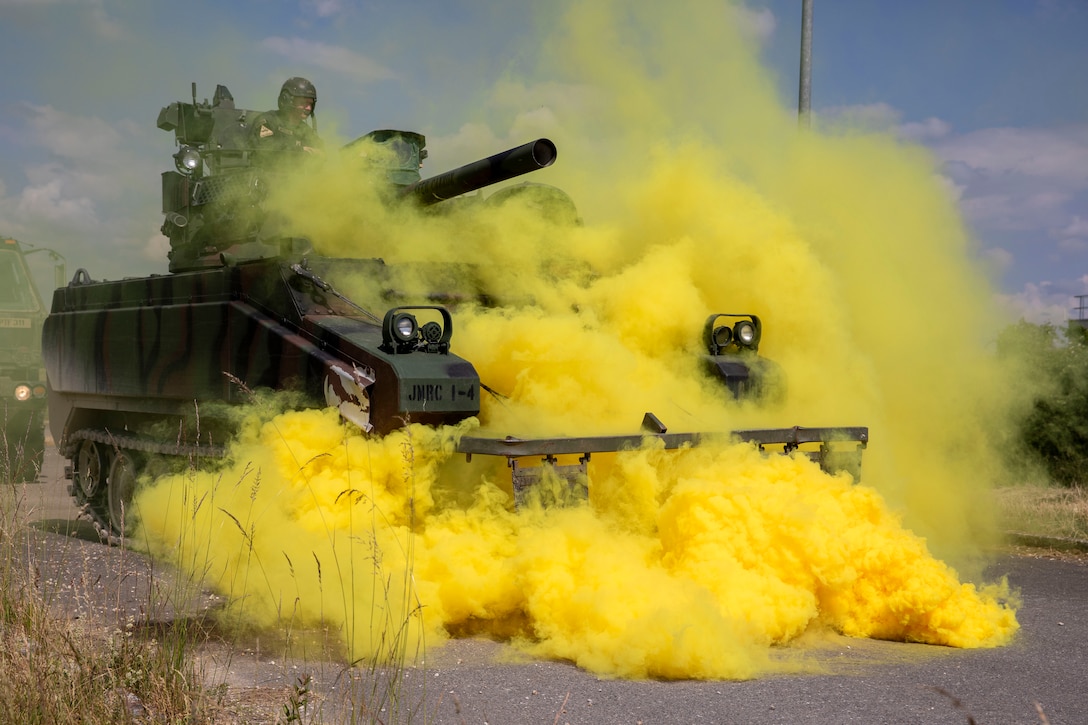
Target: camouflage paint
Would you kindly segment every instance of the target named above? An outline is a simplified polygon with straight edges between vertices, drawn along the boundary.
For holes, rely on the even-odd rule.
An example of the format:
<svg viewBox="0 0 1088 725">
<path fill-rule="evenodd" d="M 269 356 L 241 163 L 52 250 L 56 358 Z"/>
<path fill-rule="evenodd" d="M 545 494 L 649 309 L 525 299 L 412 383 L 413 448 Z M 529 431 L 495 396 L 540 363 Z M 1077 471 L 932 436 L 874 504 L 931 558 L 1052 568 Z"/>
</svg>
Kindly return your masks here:
<svg viewBox="0 0 1088 725">
<path fill-rule="evenodd" d="M 455 355 L 420 352 L 396 354 L 382 350 L 381 328 L 334 297 L 323 296 L 279 259 L 208 270 L 100 283 L 79 275 L 72 284 L 55 292 L 52 310 L 44 329 L 45 364 L 53 394 L 50 399 L 51 427 L 62 452 L 68 452 L 68 435 L 81 428 L 132 430 L 162 419 L 194 415 L 193 401 L 236 404 L 247 399 L 246 389 L 300 390 L 315 407 L 325 405 L 325 383 L 335 365 L 366 371 L 373 429 L 383 433 L 400 426 L 405 419 L 431 424 L 452 423 L 479 413 L 479 380 L 471 364 Z M 461 393 L 425 396 L 417 393 L 436 387 Z"/>
</svg>

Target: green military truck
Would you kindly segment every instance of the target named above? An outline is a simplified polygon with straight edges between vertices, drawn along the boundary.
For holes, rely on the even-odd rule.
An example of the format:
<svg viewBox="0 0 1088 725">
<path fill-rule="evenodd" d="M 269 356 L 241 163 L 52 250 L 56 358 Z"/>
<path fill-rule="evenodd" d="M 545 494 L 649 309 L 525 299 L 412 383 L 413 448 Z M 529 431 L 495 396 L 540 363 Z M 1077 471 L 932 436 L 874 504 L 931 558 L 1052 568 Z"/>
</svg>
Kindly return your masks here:
<svg viewBox="0 0 1088 725">
<path fill-rule="evenodd" d="M 41 352 L 42 325 L 47 313 L 25 259 L 26 250 L 14 239 L 0 237 L 0 353 L 0 390 L 4 396 L 0 411 L 4 424 L 4 442 L 0 471 L 4 481 L 22 482 L 35 480 L 41 469 L 44 451 L 44 430 L 46 407 L 46 379 Z"/>
</svg>

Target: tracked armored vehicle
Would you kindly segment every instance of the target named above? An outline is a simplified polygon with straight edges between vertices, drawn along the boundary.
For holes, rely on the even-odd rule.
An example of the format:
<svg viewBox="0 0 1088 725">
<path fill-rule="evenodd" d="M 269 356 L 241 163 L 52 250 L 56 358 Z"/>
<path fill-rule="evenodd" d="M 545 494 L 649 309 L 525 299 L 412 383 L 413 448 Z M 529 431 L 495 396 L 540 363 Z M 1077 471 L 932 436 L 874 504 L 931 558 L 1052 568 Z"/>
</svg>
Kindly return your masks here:
<svg viewBox="0 0 1088 725">
<path fill-rule="evenodd" d="M 43 463 L 46 402 L 45 374 L 41 354 L 41 332 L 46 310 L 25 260 L 26 250 L 15 239 L 3 238 L 0 244 L 0 391 L 4 392 L 0 415 L 3 421 L 4 443 L 0 465 L 0 475 L 4 481 L 16 482 L 33 481 L 37 476 Z"/>
<path fill-rule="evenodd" d="M 164 457 L 217 457 L 232 434 L 232 406 L 249 400 L 252 390 L 294 391 L 300 406 L 331 407 L 366 433 L 383 434 L 406 423 L 451 424 L 479 414 L 483 385 L 472 363 L 452 353 L 453 314 L 437 304 L 398 304 L 375 313 L 340 293 L 329 281 L 350 270 L 380 281 L 385 263 L 379 259 L 335 259 L 316 254 L 306 238 L 276 234 L 266 194 L 275 177 L 255 162 L 249 131 L 254 112 L 237 108 L 227 88 L 218 85 L 212 101 L 197 102 L 195 83 L 191 102 L 174 102 L 160 111 L 157 126 L 176 135 L 175 169 L 162 174 L 164 233 L 171 243 L 169 274 L 101 282 L 81 268 L 68 285 L 55 291 L 43 336 L 51 428 L 61 454 L 69 459 L 70 492 L 108 536 L 126 533 L 126 507 L 146 462 Z M 410 131 L 375 131 L 344 147 L 348 154 L 375 147 L 388 185 L 387 202 L 437 207 L 466 193 L 552 165 L 558 152 L 550 141 L 542 138 L 425 180 L 418 172 L 426 155 L 424 136 Z M 589 454 L 637 446 L 644 436 L 655 436 L 671 448 L 699 441 L 700 434 L 672 434 L 650 413 L 640 429 L 623 436 L 561 439 L 462 438 L 458 450 L 465 455 L 502 456 L 511 463 L 516 496 L 540 477 L 538 472 L 518 463 L 532 457 L 554 465 L 559 455 L 578 454 L 580 462 L 559 472 L 584 475 Z M 770 365 L 756 354 L 762 325 L 755 315 L 711 315 L 704 331 L 707 367 L 737 396 L 761 395 Z M 866 429 L 788 429 L 733 432 L 741 438 L 788 449 L 815 442 L 815 456 L 831 464 L 830 440 L 847 440 L 865 446 Z M 547 207 L 573 220 L 572 203 L 550 187 L 541 196 Z"/>
</svg>

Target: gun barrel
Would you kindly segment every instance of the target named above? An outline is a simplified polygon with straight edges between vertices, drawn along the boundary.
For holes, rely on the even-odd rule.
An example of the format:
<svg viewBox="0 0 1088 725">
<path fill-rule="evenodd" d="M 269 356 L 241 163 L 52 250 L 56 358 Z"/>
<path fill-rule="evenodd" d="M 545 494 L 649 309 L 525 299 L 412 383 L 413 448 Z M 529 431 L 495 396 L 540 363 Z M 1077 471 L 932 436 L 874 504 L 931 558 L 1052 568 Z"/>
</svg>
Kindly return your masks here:
<svg viewBox="0 0 1088 725">
<path fill-rule="evenodd" d="M 503 181 L 550 166 L 557 157 L 556 147 L 549 139 L 541 138 L 427 179 L 419 181 L 404 188 L 400 195 L 412 198 L 424 206 L 430 205 Z"/>
</svg>

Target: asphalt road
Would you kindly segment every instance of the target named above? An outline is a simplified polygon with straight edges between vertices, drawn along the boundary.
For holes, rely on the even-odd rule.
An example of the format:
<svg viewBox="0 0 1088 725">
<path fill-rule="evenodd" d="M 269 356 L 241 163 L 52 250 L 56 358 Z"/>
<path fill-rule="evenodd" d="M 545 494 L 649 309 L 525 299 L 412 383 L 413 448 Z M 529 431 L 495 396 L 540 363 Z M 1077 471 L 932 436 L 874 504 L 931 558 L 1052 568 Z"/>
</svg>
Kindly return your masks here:
<svg viewBox="0 0 1088 725">
<path fill-rule="evenodd" d="M 1004 574 L 1021 593 L 1020 633 L 1012 645 L 993 650 L 968 650 L 837 637 L 799 648 L 816 673 L 774 676 L 750 681 L 680 682 L 603 680 L 566 663 L 528 660 L 506 645 L 479 639 L 456 640 L 429 653 L 426 667 L 405 672 L 396 690 L 403 704 L 398 712 L 385 712 L 385 722 L 528 724 L 694 723 L 793 724 L 886 723 L 976 723 L 983 725 L 1042 723 L 1073 725 L 1088 724 L 1088 565 L 1085 561 L 1044 553 L 999 555 L 986 577 Z M 133 622 L 164 626 L 215 607 L 217 598 L 201 591 L 182 599 L 160 594 L 179 591 L 170 569 L 137 553 L 99 543 L 92 526 L 80 520 L 66 492 L 61 459 L 50 448 L 40 482 L 24 486 L 20 504 L 31 525 L 27 551 L 58 612 L 69 617 L 93 616 L 107 622 Z M 285 694 L 300 675 L 309 674 L 323 704 L 312 706 L 304 722 L 347 722 L 350 718 L 336 709 L 361 697 L 337 663 L 284 659 L 261 649 L 258 640 L 246 644 L 211 642 L 197 654 L 211 682 L 226 682 L 250 701 L 248 709 L 238 709 L 238 722 L 267 722 L 282 709 Z"/>
</svg>

